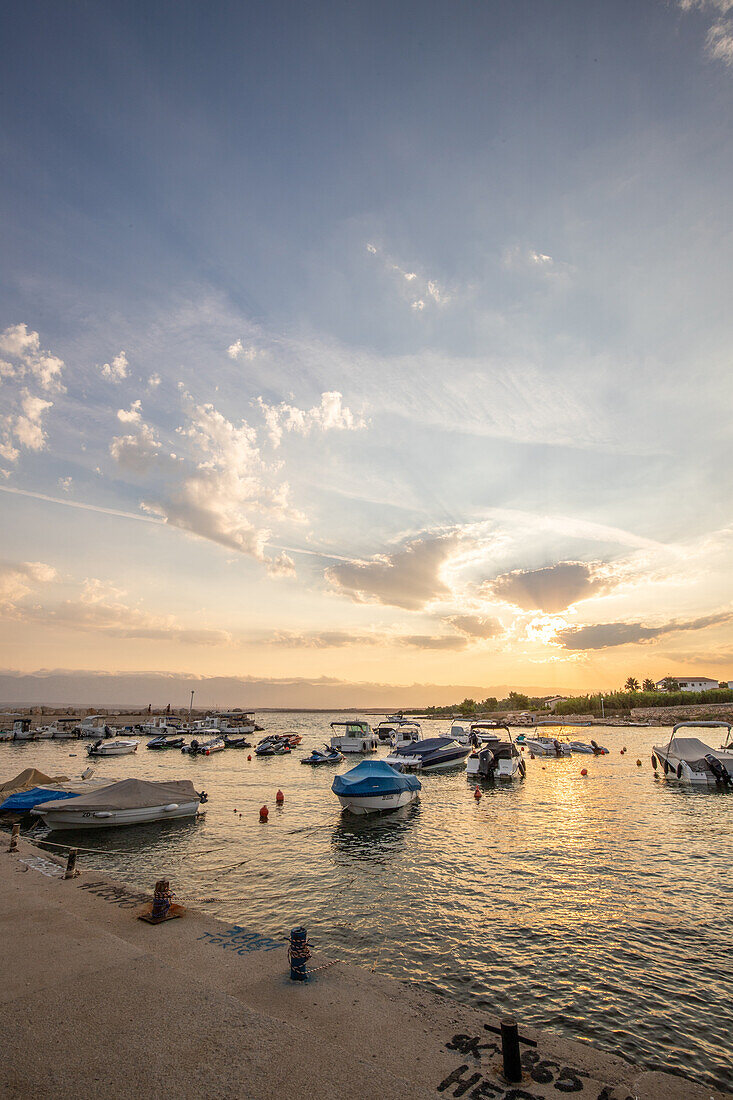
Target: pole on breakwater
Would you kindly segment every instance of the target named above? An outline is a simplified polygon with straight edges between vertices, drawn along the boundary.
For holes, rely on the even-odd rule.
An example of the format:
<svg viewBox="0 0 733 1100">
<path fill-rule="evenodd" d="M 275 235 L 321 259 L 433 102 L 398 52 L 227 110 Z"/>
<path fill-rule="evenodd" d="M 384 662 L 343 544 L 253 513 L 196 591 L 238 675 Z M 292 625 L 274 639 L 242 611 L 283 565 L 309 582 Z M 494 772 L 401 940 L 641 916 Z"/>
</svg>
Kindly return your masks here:
<svg viewBox="0 0 733 1100">
<path fill-rule="evenodd" d="M 500 1021 L 503 1067 L 503 1073 L 506 1080 L 512 1083 L 522 1081 L 522 1072 L 519 1041 L 518 1025 L 516 1019 L 511 1016 Z"/>
<path fill-rule="evenodd" d="M 64 879 L 70 879 L 79 875 L 79 871 L 76 868 L 76 860 L 78 852 L 77 848 L 70 848 L 68 853 L 66 869 L 64 875 Z"/>
<path fill-rule="evenodd" d="M 18 840 L 20 832 L 20 823 L 14 823 L 12 827 L 9 847 L 7 850 L 8 853 L 12 853 L 18 851 Z"/>
<path fill-rule="evenodd" d="M 304 981 L 308 980 L 307 963 L 311 956 L 307 939 L 307 931 L 305 927 L 301 926 L 291 930 L 290 941 L 288 952 L 290 964 L 290 978 L 294 981 Z"/>
</svg>

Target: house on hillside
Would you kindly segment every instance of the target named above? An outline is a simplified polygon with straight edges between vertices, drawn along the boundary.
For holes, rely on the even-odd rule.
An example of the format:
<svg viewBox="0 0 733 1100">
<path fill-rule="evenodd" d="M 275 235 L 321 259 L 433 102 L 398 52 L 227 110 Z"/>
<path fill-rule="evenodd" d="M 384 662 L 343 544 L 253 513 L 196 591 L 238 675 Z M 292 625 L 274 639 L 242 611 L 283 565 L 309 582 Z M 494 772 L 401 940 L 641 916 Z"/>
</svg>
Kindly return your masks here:
<svg viewBox="0 0 733 1100">
<path fill-rule="evenodd" d="M 565 701 L 566 697 L 554 696 L 545 699 L 542 704 L 544 708 L 554 713 L 555 708 L 558 703 Z"/>
<path fill-rule="evenodd" d="M 658 691 L 666 691 L 667 681 L 672 680 L 679 684 L 680 691 L 695 692 L 707 691 L 718 688 L 719 684 L 719 680 L 698 676 L 691 677 L 675 676 L 668 676 L 657 682 L 655 686 Z"/>
</svg>

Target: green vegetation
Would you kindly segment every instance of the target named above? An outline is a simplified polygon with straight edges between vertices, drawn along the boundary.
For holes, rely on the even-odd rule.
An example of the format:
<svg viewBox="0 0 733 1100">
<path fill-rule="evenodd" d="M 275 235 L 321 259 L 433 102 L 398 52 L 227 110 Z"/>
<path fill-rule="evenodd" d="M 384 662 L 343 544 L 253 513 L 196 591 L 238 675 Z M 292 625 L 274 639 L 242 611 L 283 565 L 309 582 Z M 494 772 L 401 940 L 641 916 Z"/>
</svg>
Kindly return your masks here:
<svg viewBox="0 0 733 1100">
<path fill-rule="evenodd" d="M 601 705 L 601 695 L 597 694 L 571 698 L 557 704 L 555 714 L 559 715 L 590 714 L 601 716 L 602 710 L 606 715 L 614 711 L 628 711 L 637 707 L 670 707 L 710 703 L 733 703 L 733 690 L 719 688 L 701 692 L 673 691 L 622 691 L 603 693 L 603 709 Z"/>
<path fill-rule="evenodd" d="M 524 694 L 512 691 L 505 699 L 499 700 L 494 697 L 488 697 L 480 702 L 472 699 L 464 699 L 462 703 L 439 707 L 431 706 L 422 709 L 416 708 L 409 711 L 414 714 L 420 713 L 432 717 L 450 717 L 454 715 L 469 718 L 474 718 L 489 712 L 541 710 L 547 697 L 539 698 L 530 697 Z"/>
</svg>

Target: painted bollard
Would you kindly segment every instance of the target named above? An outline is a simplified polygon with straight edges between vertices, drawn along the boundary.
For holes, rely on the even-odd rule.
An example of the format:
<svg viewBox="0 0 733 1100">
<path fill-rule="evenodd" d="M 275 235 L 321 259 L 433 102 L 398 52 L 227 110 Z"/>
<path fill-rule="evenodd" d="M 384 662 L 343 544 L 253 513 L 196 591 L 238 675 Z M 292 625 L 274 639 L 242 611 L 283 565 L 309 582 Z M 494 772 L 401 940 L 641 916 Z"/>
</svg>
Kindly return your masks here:
<svg viewBox="0 0 733 1100">
<path fill-rule="evenodd" d="M 288 954 L 290 965 L 290 978 L 294 981 L 304 981 L 308 979 L 307 962 L 311 955 L 307 939 L 307 931 L 305 927 L 301 926 L 291 930 L 290 943 Z"/>
<path fill-rule="evenodd" d="M 513 1018 L 506 1018 L 501 1020 L 500 1025 L 503 1067 L 503 1074 L 508 1082 L 519 1082 L 522 1078 L 522 1072 L 517 1021 Z"/>
</svg>

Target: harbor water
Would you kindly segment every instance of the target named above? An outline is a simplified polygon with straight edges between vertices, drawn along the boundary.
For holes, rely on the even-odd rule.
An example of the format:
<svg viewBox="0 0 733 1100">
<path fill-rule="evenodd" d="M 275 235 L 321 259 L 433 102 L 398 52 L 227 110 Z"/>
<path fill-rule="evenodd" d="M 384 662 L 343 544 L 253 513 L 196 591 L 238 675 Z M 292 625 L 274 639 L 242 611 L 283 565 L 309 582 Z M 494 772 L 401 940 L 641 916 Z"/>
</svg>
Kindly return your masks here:
<svg viewBox="0 0 733 1100">
<path fill-rule="evenodd" d="M 144 737 L 135 756 L 100 759 L 95 764 L 96 777 L 189 778 L 210 796 L 205 817 L 197 822 L 53 835 L 50 839 L 97 849 L 79 854 L 79 866 L 145 889 L 166 876 L 180 899 L 191 899 L 212 915 L 283 941 L 292 927 L 305 925 L 318 954 L 345 959 L 398 979 L 413 981 L 496 1013 L 517 1015 L 518 1021 L 590 1041 L 631 1061 L 733 1089 L 730 944 L 733 940 L 733 912 L 728 841 L 733 795 L 683 789 L 653 776 L 649 752 L 671 732 L 649 728 L 602 728 L 565 730 L 570 739 L 593 737 L 611 750 L 609 756 L 527 760 L 527 779 L 504 786 L 483 785 L 480 802 L 463 769 L 423 776 L 421 801 L 391 814 L 364 818 L 343 813 L 330 789 L 334 775 L 357 764 L 358 756 L 337 767 L 301 767 L 300 759 L 327 739 L 333 714 L 262 714 L 267 733 L 297 731 L 304 741 L 290 756 L 247 759 L 248 750 L 228 750 L 208 758 L 145 750 Z M 49 774 L 78 775 L 87 765 L 85 741 L 0 744 L 0 779 L 7 779 L 31 765 Z M 447 732 L 448 722 L 423 722 L 424 736 Z M 259 824 L 259 808 L 269 806 L 268 824 Z M 274 800 L 278 788 L 285 796 L 282 808 Z"/>
</svg>

